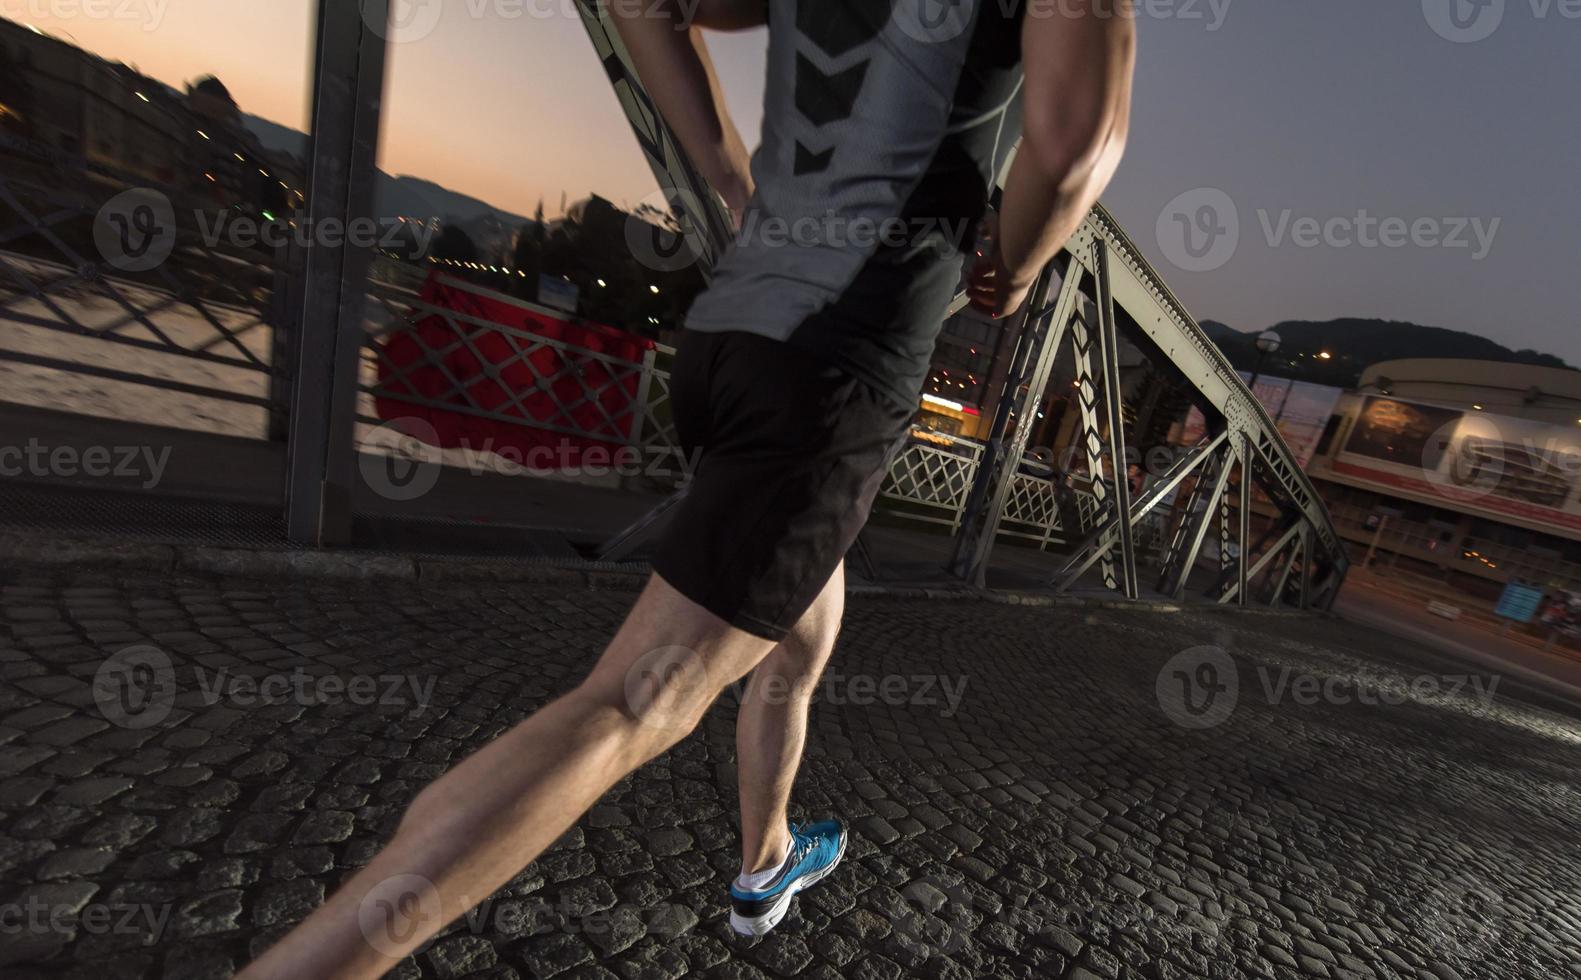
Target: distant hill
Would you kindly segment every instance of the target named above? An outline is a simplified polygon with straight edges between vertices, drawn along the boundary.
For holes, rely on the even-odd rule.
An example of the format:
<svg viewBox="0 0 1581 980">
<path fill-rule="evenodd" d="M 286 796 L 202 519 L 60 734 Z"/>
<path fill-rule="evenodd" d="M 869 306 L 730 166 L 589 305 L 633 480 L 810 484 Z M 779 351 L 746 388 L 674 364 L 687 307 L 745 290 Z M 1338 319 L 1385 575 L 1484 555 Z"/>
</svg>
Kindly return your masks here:
<svg viewBox="0 0 1581 980">
<path fill-rule="evenodd" d="M 1357 385 L 1364 370 L 1372 364 L 1395 359 L 1431 357 L 1473 359 L 1561 368 L 1570 368 L 1562 359 L 1532 350 L 1513 350 L 1484 337 L 1461 331 L 1396 321 L 1349 318 L 1324 322 L 1286 321 L 1271 327 L 1282 339 L 1281 351 L 1267 359 L 1262 370 L 1282 376 L 1344 387 Z M 1202 327 L 1238 369 L 1251 370 L 1259 360 L 1254 340 L 1261 331 L 1243 332 L 1216 321 L 1201 321 Z M 1327 362 L 1310 356 L 1325 351 L 1335 355 Z"/>
<path fill-rule="evenodd" d="M 247 129 L 253 133 L 267 149 L 287 153 L 300 159 L 305 159 L 308 140 L 306 134 L 291 128 L 260 117 L 243 113 L 242 120 Z"/>
<path fill-rule="evenodd" d="M 449 218 L 465 223 L 486 215 L 513 229 L 527 222 L 527 218 L 495 207 L 481 200 L 446 188 L 429 180 L 407 176 L 394 176 L 379 170 L 375 209 L 378 214 Z M 302 132 L 257 116 L 244 115 L 244 123 L 267 148 L 305 159 L 309 138 Z"/>
</svg>

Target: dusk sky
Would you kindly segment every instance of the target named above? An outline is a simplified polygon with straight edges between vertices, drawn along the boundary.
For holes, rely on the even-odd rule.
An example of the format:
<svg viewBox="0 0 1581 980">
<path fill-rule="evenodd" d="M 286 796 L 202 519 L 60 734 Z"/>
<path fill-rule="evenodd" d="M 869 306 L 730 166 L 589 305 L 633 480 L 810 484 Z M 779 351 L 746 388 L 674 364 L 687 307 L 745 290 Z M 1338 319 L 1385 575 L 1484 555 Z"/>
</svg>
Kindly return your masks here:
<svg viewBox="0 0 1581 980">
<path fill-rule="evenodd" d="M 1514 347 L 1536 347 L 1581 364 L 1581 25 L 1558 0 L 1498 0 L 1471 29 L 1487 38 L 1457 44 L 1447 10 L 1460 0 L 1328 0 L 1322 3 L 1158 0 L 1144 7 L 1136 104 L 1129 153 L 1105 201 L 1195 315 L 1254 330 L 1281 320 L 1376 316 L 1473 331 Z M 593 193 L 635 204 L 655 187 L 568 0 L 444 0 L 442 16 L 423 37 L 395 36 L 381 167 L 394 173 L 422 176 L 524 215 Z M 27 15 L 37 25 L 176 85 L 208 71 L 220 76 L 246 111 L 304 129 L 313 0 L 147 0 L 131 3 L 135 19 Z M 738 122 L 752 144 L 759 126 L 764 34 L 719 38 L 713 45 Z M 1239 216 L 1239 245 L 1204 256 L 1183 250 L 1176 213 L 1197 221 L 1206 202 L 1218 205 L 1207 224 L 1228 228 L 1227 200 Z M 1405 247 L 1385 248 L 1389 227 L 1356 220 L 1363 209 L 1374 223 L 1390 218 Z"/>
</svg>

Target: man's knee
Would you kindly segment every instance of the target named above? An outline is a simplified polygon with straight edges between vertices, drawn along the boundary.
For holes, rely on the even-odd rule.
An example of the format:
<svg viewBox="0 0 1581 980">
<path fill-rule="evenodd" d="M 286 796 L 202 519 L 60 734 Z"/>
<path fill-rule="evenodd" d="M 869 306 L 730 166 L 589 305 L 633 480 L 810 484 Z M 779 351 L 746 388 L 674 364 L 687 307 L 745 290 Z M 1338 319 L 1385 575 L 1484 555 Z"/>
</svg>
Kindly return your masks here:
<svg viewBox="0 0 1581 980">
<path fill-rule="evenodd" d="M 723 688 L 723 683 L 712 675 L 703 656 L 686 647 L 664 647 L 652 651 L 639 658 L 622 672 L 602 664 L 571 695 L 610 717 L 617 717 L 640 737 L 661 744 L 660 752 L 679 741 L 695 729 Z"/>
<path fill-rule="evenodd" d="M 840 631 L 842 608 L 836 607 L 815 610 L 815 614 L 806 616 L 794 628 L 781 646 L 783 664 L 791 674 L 817 673 L 821 671 L 831 655 Z"/>
</svg>

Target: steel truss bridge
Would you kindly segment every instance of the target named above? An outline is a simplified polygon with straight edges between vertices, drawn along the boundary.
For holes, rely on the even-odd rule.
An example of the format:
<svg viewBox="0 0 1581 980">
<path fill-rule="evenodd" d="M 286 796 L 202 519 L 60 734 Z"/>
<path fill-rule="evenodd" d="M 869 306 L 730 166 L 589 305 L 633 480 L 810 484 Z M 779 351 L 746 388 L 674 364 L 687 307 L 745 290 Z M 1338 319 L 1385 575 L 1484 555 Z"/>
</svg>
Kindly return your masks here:
<svg viewBox="0 0 1581 980">
<path fill-rule="evenodd" d="M 1219 540 L 1221 573 L 1217 601 L 1248 604 L 1259 585 L 1271 604 L 1329 605 L 1348 570 L 1348 560 L 1326 508 L 1265 409 L 1105 208 L 1099 205 L 1037 281 L 1020 323 L 1009 378 L 962 509 L 951 571 L 970 584 L 984 586 L 990 555 L 1022 481 L 1021 464 L 1033 426 L 1013 421 L 1033 418 L 1060 352 L 1068 346 L 1074 351 L 1082 449 L 1087 454 L 1095 506 L 1068 562 L 1052 584 L 1067 592 L 1096 565 L 1107 587 L 1133 599 L 1140 597 L 1136 528 L 1190 480 L 1189 499 L 1163 557 L 1156 591 L 1179 600 L 1210 536 Z M 696 254 L 710 265 L 728 243 L 730 223 L 718 196 L 711 191 L 664 125 L 600 3 L 578 0 L 585 26 L 641 148 Z M 1131 339 L 1174 366 L 1196 390 L 1198 403 L 1211 411 L 1210 434 L 1135 500 L 1129 486 L 1119 357 L 1121 310 L 1133 327 Z M 1253 487 L 1261 488 L 1278 515 L 1257 541 L 1252 540 Z M 952 304 L 951 313 L 965 307 L 964 294 Z"/>
<path fill-rule="evenodd" d="M 137 278 L 102 267 L 84 233 L 111 188 L 148 187 L 147 181 L 53 151 L 0 173 L 0 319 L 13 339 L 0 345 L 0 366 L 127 386 L 188 412 L 198 402 L 252 411 L 259 420 L 260 444 L 276 444 L 285 538 L 302 545 L 331 546 L 349 542 L 353 515 L 368 492 L 363 462 L 380 401 L 573 437 L 611 438 L 644 450 L 675 447 L 667 408 L 669 351 L 659 347 L 637 362 L 520 325 L 509 326 L 424 299 L 401 275 L 374 275 L 374 250 L 349 241 L 283 248 L 274 262 L 182 236 L 172 262 Z M 1055 553 L 1049 586 L 1063 592 L 1094 581 L 1129 598 L 1182 598 L 1205 550 L 1216 556 L 1210 599 L 1225 603 L 1327 607 L 1337 595 L 1349 563 L 1323 504 L 1265 410 L 1107 211 L 1099 206 L 1038 280 L 1026 311 L 1008 325 L 1016 343 L 987 440 L 913 440 L 895 458 L 879 502 L 896 517 L 949 533 L 953 550 L 947 569 L 956 581 L 984 587 L 993 550 L 1009 542 Z M 372 216 L 388 37 L 390 0 L 321 0 L 317 12 L 311 144 L 303 219 L 317 227 Z M 702 269 L 709 269 L 730 240 L 728 215 L 670 136 L 596 1 L 577 0 L 587 32 L 637 139 Z M 1136 349 L 1184 388 L 1207 419 L 1207 433 L 1136 497 L 1130 490 L 1121 349 Z M 1039 400 L 1057 374 L 1063 385 L 1070 373 L 1079 425 L 1074 453 L 1089 479 L 1072 504 L 1053 480 L 1024 465 Z M 394 364 L 386 340 L 423 320 L 420 363 Z M 604 545 L 600 557 L 621 557 L 662 520 L 664 508 Z M 478 300 L 527 314 L 545 310 L 473 285 Z M 416 391 L 408 381 L 417 369 L 443 380 L 443 392 Z M 179 208 L 192 204 L 177 187 L 158 187 Z M 495 384 L 511 371 L 527 385 Z M 497 351 L 481 350 L 484 329 Z"/>
</svg>

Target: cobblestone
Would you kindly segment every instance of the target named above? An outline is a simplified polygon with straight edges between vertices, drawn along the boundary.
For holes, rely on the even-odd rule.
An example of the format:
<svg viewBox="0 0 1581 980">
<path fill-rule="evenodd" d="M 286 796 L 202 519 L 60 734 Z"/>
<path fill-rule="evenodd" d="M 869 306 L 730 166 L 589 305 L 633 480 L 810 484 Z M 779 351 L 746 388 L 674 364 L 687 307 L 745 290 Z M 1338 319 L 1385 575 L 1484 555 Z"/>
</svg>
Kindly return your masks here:
<svg viewBox="0 0 1581 980">
<path fill-rule="evenodd" d="M 1272 703 L 1261 680 L 1288 670 L 1346 684 L 1398 685 L 1454 669 L 1408 645 L 1329 620 L 1038 608 L 866 598 L 856 600 L 814 716 L 796 794 L 798 820 L 843 816 L 855 830 L 846 864 L 763 941 L 730 934 L 724 888 L 737 867 L 732 695 L 727 694 L 696 735 L 614 789 L 578 826 L 490 901 L 391 975 L 412 978 L 606 977 L 663 980 L 697 972 L 720 977 L 1157 980 L 1191 977 L 1549 978 L 1581 974 L 1581 712 L 1455 695 L 1391 705 Z M 583 676 L 632 598 L 624 593 L 506 585 L 264 581 L 16 568 L 0 571 L 0 903 L 13 919 L 31 904 L 48 914 L 0 932 L 0 973 L 14 978 L 225 977 L 264 948 L 372 855 L 422 785 Z M 1202 731 L 1171 721 L 1167 660 L 1201 645 L 1235 656 L 1242 696 L 1225 723 Z M 168 717 L 130 727 L 96 696 L 95 673 L 122 649 L 155 646 L 171 661 L 178 693 Z M 300 677 L 398 681 L 374 704 L 327 696 L 244 697 L 238 680 Z"/>
</svg>

